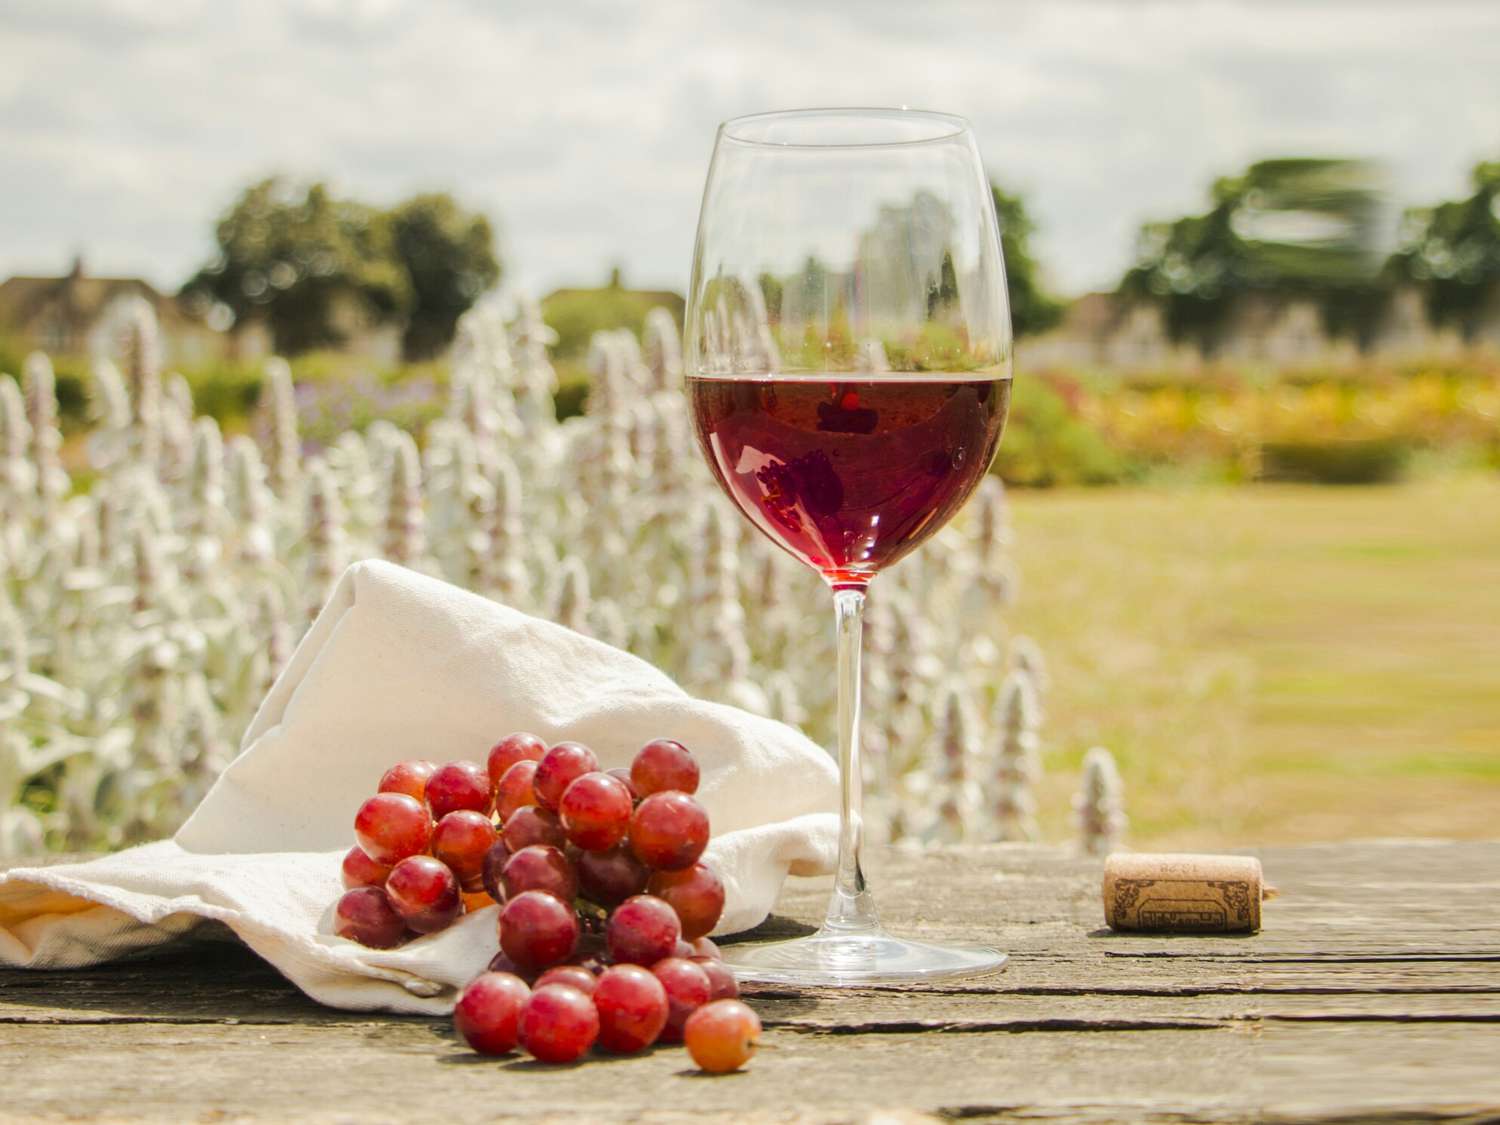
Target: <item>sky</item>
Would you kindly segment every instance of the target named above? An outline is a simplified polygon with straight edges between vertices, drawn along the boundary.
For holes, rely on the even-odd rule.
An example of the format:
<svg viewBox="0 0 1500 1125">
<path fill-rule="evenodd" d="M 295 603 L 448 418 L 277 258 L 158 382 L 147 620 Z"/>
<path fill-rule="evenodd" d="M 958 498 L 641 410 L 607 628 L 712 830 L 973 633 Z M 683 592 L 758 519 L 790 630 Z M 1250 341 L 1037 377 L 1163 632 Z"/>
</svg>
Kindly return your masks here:
<svg viewBox="0 0 1500 1125">
<path fill-rule="evenodd" d="M 93 274 L 141 276 L 172 290 L 213 254 L 212 223 L 247 183 L 271 173 L 327 180 L 343 193 L 386 204 L 420 190 L 450 190 L 497 221 L 508 280 L 542 294 L 560 284 L 598 284 L 615 263 L 634 286 L 684 289 L 699 199 L 717 122 L 742 113 L 809 105 L 910 105 L 967 115 L 993 177 L 1024 193 L 1039 227 L 1035 248 L 1055 289 L 1068 294 L 1112 285 L 1130 261 L 1139 223 L 1203 209 L 1211 180 L 1267 155 L 1362 155 L 1384 161 L 1397 202 L 1430 202 L 1462 195 L 1473 162 L 1500 158 L 1500 4 L 1494 0 L 1165 2 L 1142 0 L 724 0 L 555 0 L 526 4 L 497 0 L 3 0 L 0 12 L 0 274 L 62 272 L 79 251 Z"/>
</svg>

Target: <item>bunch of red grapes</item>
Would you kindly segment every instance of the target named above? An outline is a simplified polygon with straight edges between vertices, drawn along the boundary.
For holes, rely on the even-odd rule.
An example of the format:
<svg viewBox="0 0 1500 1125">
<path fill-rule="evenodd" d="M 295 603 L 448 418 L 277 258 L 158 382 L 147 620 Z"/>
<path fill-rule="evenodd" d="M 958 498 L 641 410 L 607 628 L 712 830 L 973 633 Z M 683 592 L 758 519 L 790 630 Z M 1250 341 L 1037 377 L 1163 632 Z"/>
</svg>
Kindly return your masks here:
<svg viewBox="0 0 1500 1125">
<path fill-rule="evenodd" d="M 704 1069 L 733 1069 L 750 1056 L 760 1026 L 707 935 L 719 921 L 726 895 L 720 877 L 700 859 L 709 839 L 709 817 L 695 798 L 700 768 L 681 743 L 661 738 L 644 745 L 627 769 L 601 770 L 592 750 L 574 741 L 548 746 L 535 735 L 517 732 L 492 747 L 487 763 L 406 761 L 389 769 L 355 818 L 356 845 L 343 859 L 344 894 L 336 907 L 336 933 L 373 948 L 388 948 L 449 926 L 460 914 L 499 903 L 499 951 L 486 973 L 467 986 L 455 1010 L 455 1026 L 477 1051 L 503 1054 L 519 1044 L 542 1061 L 572 1061 L 597 1043 L 613 1053 L 637 1051 L 658 1040 L 685 1041 Z"/>
</svg>

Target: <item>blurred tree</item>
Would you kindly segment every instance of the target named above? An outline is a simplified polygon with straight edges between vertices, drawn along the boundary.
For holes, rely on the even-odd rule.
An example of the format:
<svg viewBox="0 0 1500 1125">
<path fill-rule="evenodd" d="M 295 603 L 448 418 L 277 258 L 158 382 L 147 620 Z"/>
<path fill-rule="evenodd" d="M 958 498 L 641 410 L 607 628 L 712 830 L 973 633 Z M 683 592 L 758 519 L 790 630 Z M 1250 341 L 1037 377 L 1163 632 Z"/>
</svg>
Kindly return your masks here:
<svg viewBox="0 0 1500 1125">
<path fill-rule="evenodd" d="M 261 318 L 269 327 L 278 353 L 291 354 L 343 343 L 349 330 L 361 324 L 404 324 L 403 346 L 409 358 L 426 358 L 442 350 L 452 337 L 456 319 L 501 275 L 490 223 L 484 216 L 463 210 L 448 194 L 420 194 L 387 212 L 357 201 L 335 197 L 323 183 L 300 186 L 274 176 L 249 186 L 221 218 L 216 226 L 217 255 L 182 287 L 184 298 L 227 305 L 238 323 Z"/>
<path fill-rule="evenodd" d="M 1456 326 L 1467 338 L 1472 338 L 1500 287 L 1500 161 L 1477 163 L 1470 176 L 1475 192 L 1467 198 L 1408 211 L 1403 224 L 1403 244 L 1391 261 L 1391 273 L 1397 278 L 1411 281 L 1423 287 L 1432 321 Z"/>
<path fill-rule="evenodd" d="M 399 320 L 411 306 L 411 283 L 396 256 L 389 219 L 375 209 L 354 201 L 336 199 L 321 182 L 300 188 L 279 178 L 269 178 L 250 186 L 220 219 L 215 230 L 219 254 L 184 285 L 183 296 L 221 303 L 233 311 L 236 322 L 262 317 L 270 328 L 277 350 L 287 355 L 343 342 L 335 305 L 341 300 L 354 302 L 358 312 L 377 324 Z"/>
<path fill-rule="evenodd" d="M 1216 180 L 1211 192 L 1213 206 L 1206 214 L 1144 225 L 1138 241 L 1137 264 L 1126 273 L 1118 289 L 1122 295 L 1164 304 L 1168 330 L 1175 339 L 1192 341 L 1209 354 L 1215 349 L 1240 299 L 1252 293 L 1310 299 L 1319 306 L 1328 332 L 1366 341 L 1387 298 L 1380 274 L 1384 206 L 1376 167 L 1364 161 L 1335 158 L 1287 158 L 1253 163 L 1243 174 Z"/>
<path fill-rule="evenodd" d="M 1035 226 L 1020 195 L 1010 193 L 992 181 L 991 188 L 999 226 L 1014 332 L 1019 336 L 1039 333 L 1055 325 L 1061 317 L 1063 304 L 1047 293 L 1041 282 L 1039 265 L 1031 251 L 1030 240 L 1035 231 Z"/>
<path fill-rule="evenodd" d="M 758 280 L 766 306 L 768 316 L 773 322 L 781 317 L 784 282 L 774 274 L 767 272 L 762 272 Z"/>
<path fill-rule="evenodd" d="M 447 193 L 418 194 L 394 208 L 389 216 L 396 255 L 410 283 L 412 300 L 402 345 L 407 359 L 427 359 L 441 352 L 451 342 L 458 318 L 472 305 L 479 295 L 499 282 L 502 267 L 494 249 L 494 234 L 489 220 L 482 214 L 466 211 Z"/>
</svg>

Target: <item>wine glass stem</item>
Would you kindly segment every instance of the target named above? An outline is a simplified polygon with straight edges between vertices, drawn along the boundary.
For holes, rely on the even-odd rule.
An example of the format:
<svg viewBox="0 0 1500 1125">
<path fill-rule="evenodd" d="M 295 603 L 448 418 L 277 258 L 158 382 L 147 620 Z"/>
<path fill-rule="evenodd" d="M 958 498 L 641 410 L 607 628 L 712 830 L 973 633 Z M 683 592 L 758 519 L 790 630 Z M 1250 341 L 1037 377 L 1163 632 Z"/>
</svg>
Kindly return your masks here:
<svg viewBox="0 0 1500 1125">
<path fill-rule="evenodd" d="M 860 742 L 862 625 L 865 596 L 863 588 L 843 587 L 834 590 L 837 647 L 838 747 L 841 790 L 839 847 L 835 886 L 824 923 L 824 931 L 844 934 L 871 933 L 880 929 L 874 899 L 868 890 L 862 864 L 863 830 Z"/>
</svg>

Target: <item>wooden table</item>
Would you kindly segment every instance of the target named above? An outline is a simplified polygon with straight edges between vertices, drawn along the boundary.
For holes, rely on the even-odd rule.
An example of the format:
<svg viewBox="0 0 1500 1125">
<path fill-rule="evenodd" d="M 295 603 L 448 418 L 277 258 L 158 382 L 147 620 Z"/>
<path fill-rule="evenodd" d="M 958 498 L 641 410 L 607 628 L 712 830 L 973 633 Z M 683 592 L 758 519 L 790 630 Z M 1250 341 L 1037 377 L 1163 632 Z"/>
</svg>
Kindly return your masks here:
<svg viewBox="0 0 1500 1125">
<path fill-rule="evenodd" d="M 745 1073 L 716 1080 L 696 1075 L 681 1048 L 557 1069 L 516 1059 L 482 1060 L 456 1043 L 447 1022 L 320 1009 L 237 944 L 201 943 L 134 963 L 56 974 L 0 971 L 0 1118 L 373 1121 L 584 1120 L 881 1121 L 1037 1119 L 1160 1121 L 1500 1121 L 1500 845 L 1405 842 L 1264 850 L 1266 875 L 1283 893 L 1266 907 L 1266 929 L 1251 937 L 1127 937 L 1100 930 L 1098 864 L 1055 849 L 1004 846 L 887 856 L 877 883 L 888 922 L 906 932 L 998 943 L 1013 955 L 1007 971 L 982 980 L 916 989 L 874 988 L 848 992 L 757 991 L 750 996 L 767 1026 L 769 1046 Z M 817 916 L 823 891 L 818 880 L 789 887 L 771 930 L 788 930 Z"/>
</svg>

